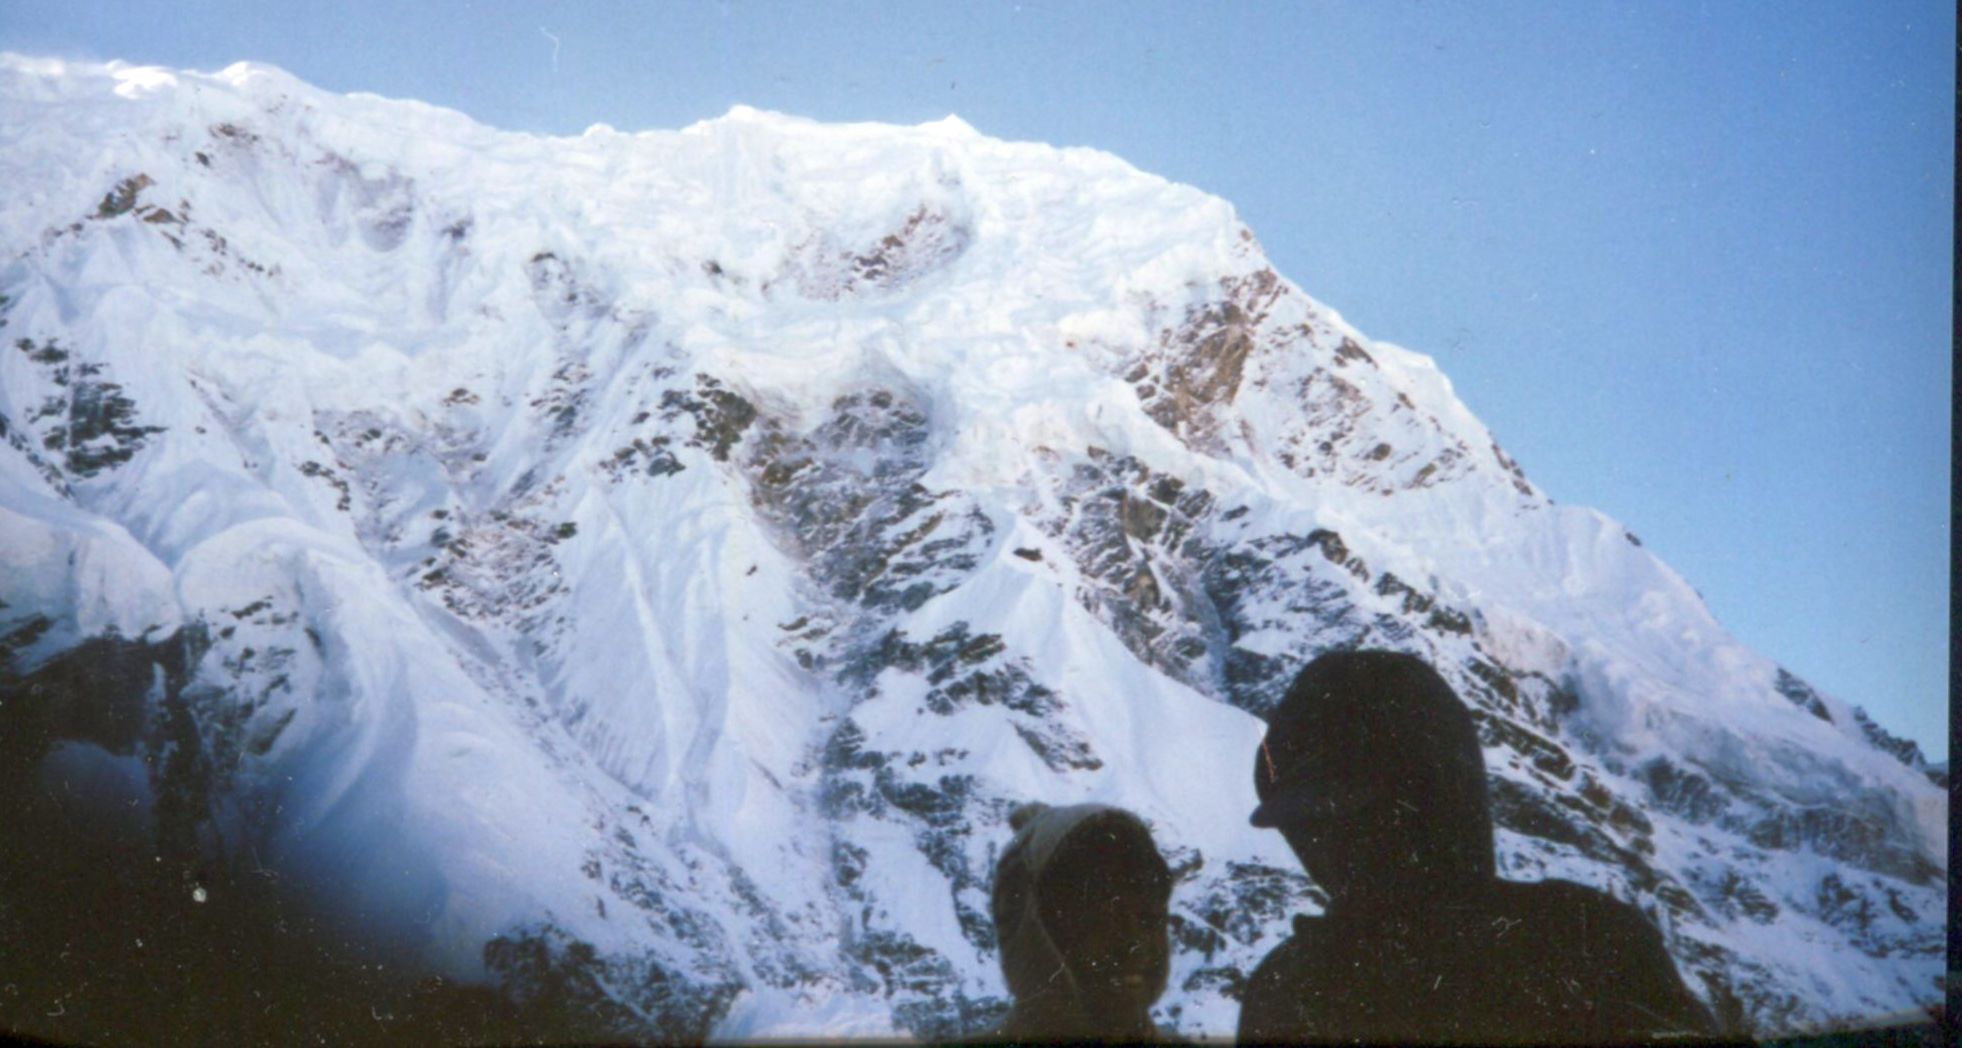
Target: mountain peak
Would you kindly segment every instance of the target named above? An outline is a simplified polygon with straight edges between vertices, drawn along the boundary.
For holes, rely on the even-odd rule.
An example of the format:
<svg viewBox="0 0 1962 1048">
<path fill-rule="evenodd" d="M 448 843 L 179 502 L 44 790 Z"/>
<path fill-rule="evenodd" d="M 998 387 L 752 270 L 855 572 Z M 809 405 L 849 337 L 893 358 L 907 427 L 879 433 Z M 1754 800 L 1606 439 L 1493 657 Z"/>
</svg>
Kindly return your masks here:
<svg viewBox="0 0 1962 1048">
<path fill-rule="evenodd" d="M 773 129 L 784 133 L 811 136 L 842 136 L 855 138 L 884 137 L 898 138 L 919 135 L 953 140 L 986 138 L 956 115 L 950 114 L 945 117 L 911 126 L 876 122 L 827 123 L 801 116 L 737 103 L 717 117 L 697 122 L 684 128 L 684 132 L 708 132 L 720 126 L 738 126 Z"/>
<path fill-rule="evenodd" d="M 282 68 L 265 63 L 249 61 L 237 61 L 214 74 L 216 79 L 241 88 L 257 87 L 263 90 L 289 92 L 297 88 L 313 89 Z"/>
<path fill-rule="evenodd" d="M 735 103 L 719 117 L 699 122 L 694 127 L 712 126 L 725 123 L 772 126 L 814 127 L 819 125 L 814 121 L 773 110 L 764 109 L 741 103 Z"/>
</svg>

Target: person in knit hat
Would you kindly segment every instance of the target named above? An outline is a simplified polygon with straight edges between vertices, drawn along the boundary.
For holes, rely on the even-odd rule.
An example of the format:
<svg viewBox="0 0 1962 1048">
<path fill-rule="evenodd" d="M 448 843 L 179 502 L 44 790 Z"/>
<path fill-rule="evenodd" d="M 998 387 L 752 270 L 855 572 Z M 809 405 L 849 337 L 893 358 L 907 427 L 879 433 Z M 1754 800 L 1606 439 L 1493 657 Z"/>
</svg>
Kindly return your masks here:
<svg viewBox="0 0 1962 1048">
<path fill-rule="evenodd" d="M 997 863 L 991 899 L 1004 977 L 1015 1002 L 994 1037 L 1014 1041 L 1135 1041 L 1156 1039 L 1149 1009 L 1164 989 L 1169 970 L 1167 915 L 1173 877 L 1141 819 L 1122 809 L 1094 804 L 1058 807 L 1032 803 L 1017 810 L 1009 821 L 1016 833 Z"/>
<path fill-rule="evenodd" d="M 1595 890 L 1560 880 L 1518 884 L 1497 879 L 1483 755 L 1471 713 L 1434 669 L 1415 657 L 1383 650 L 1325 654 L 1305 668 L 1273 711 L 1252 765 L 1259 804 L 1249 821 L 1279 831 L 1329 898 L 1321 917 L 1297 916 L 1293 935 L 1266 956 L 1245 985 L 1238 1035 L 1243 1043 L 1355 1040 L 1371 1043 L 1618 1043 L 1714 1033 L 1707 1011 L 1686 989 L 1656 929 L 1640 911 Z"/>
</svg>

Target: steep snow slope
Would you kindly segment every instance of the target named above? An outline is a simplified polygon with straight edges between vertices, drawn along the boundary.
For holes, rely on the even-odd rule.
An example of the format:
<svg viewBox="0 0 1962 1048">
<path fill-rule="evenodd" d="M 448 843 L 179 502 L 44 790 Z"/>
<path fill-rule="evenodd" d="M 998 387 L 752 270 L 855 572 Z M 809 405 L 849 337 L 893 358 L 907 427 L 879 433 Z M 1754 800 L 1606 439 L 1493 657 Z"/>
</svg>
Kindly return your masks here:
<svg viewBox="0 0 1962 1048">
<path fill-rule="evenodd" d="M 1948 803 L 1913 749 L 1730 638 L 1683 581 L 1599 512 L 1553 504 L 1520 473 L 1428 358 L 1365 338 L 1275 273 L 1227 204 L 1092 151 L 992 141 L 960 123 L 830 126 L 743 109 L 680 131 L 548 139 L 498 132 L 421 104 L 322 93 L 262 65 L 205 73 L 0 59 L 0 528 L 0 683 L 102 761 L 143 757 L 152 832 L 188 834 L 202 860 L 268 863 L 382 943 L 453 971 L 521 986 L 568 971 L 641 1029 L 670 1034 L 954 1032 L 987 1023 L 1003 1005 L 985 893 L 1009 809 L 1023 800 L 1119 802 L 1147 818 L 1178 871 L 1175 973 L 1160 1015 L 1189 1034 L 1231 1030 L 1242 976 L 1319 897 L 1275 836 L 1246 828 L 1257 717 L 1307 658 L 1336 646 L 1400 647 L 1432 659 L 1478 711 L 1511 878 L 1570 877 L 1630 898 L 1657 919 L 1691 984 L 1731 1021 L 1767 1031 L 1905 1010 L 1940 996 Z M 55 689 L 48 670 L 91 638 L 156 668 L 113 687 Z M 174 716 L 197 727 L 189 740 L 154 728 Z M 105 707 L 148 728 L 103 729 Z"/>
</svg>

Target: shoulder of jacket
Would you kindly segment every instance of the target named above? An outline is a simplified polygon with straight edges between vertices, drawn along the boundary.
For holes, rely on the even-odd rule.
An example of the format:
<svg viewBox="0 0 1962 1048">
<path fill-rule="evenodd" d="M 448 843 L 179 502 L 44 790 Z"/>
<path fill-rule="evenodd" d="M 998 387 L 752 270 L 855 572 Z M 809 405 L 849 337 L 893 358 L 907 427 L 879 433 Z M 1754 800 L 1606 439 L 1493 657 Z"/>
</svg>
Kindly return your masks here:
<svg viewBox="0 0 1962 1048">
<path fill-rule="evenodd" d="M 1295 932 L 1274 946 L 1247 977 L 1250 985 L 1267 977 L 1272 977 L 1299 963 L 1317 937 L 1314 917 L 1296 917 L 1295 922 Z"/>
<path fill-rule="evenodd" d="M 1637 907 L 1591 887 L 1564 880 L 1549 880 L 1535 883 L 1515 885 L 1526 905 L 1536 908 L 1544 915 L 1572 926 L 1591 940 L 1637 941 L 1662 946 L 1661 933 L 1652 920 Z"/>
<path fill-rule="evenodd" d="M 1530 899 L 1532 905 L 1569 910 L 1586 909 L 1590 911 L 1625 911 L 1640 916 L 1633 907 L 1600 890 L 1567 880 L 1551 879 L 1537 882 L 1499 882 L 1515 898 Z"/>
<path fill-rule="evenodd" d="M 1298 915 L 1292 921 L 1293 934 L 1279 943 L 1267 953 L 1249 976 L 1249 986 L 1271 979 L 1291 980 L 1294 976 L 1290 971 L 1306 965 L 1323 938 L 1323 922 L 1321 918 Z"/>
<path fill-rule="evenodd" d="M 1303 920 L 1310 922 L 1307 931 L 1312 936 L 1314 918 L 1296 917 L 1295 922 L 1296 933 L 1278 944 L 1266 954 L 1248 975 L 1242 991 L 1236 1038 L 1243 1043 L 1276 1040 L 1288 1026 L 1293 1007 L 1298 998 L 1300 980 L 1312 970 L 1308 955 L 1313 951 L 1303 936 Z"/>
</svg>

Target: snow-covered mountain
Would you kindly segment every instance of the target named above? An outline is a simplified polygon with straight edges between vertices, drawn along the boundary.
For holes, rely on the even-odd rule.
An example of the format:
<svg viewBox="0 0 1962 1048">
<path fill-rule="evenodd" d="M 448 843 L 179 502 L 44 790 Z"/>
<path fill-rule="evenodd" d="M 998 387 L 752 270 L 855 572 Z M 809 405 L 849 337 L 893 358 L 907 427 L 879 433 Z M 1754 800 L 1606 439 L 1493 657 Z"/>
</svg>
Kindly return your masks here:
<svg viewBox="0 0 1962 1048">
<path fill-rule="evenodd" d="M 34 717 L 47 744 L 7 752 L 136 811 L 128 825 L 211 863 L 275 870 L 347 925 L 459 977 L 579 988 L 626 1022 L 667 1036 L 956 1032 L 989 1021 L 1003 1005 L 986 889 L 1011 808 L 1024 800 L 1117 802 L 1146 817 L 1176 870 L 1173 979 L 1159 1015 L 1186 1034 L 1231 1031 L 1240 980 L 1319 896 L 1276 835 L 1247 827 L 1259 714 L 1313 654 L 1348 645 L 1407 649 L 1432 661 L 1477 711 L 1509 878 L 1569 877 L 1631 899 L 1658 922 L 1690 985 L 1729 1019 L 1761 1033 L 1910 1010 L 1942 995 L 1948 801 L 1910 745 L 1733 640 L 1683 580 L 1602 513 L 1555 503 L 1525 478 L 1427 357 L 1366 338 L 1274 271 L 1229 204 L 1094 151 L 990 140 L 962 123 L 830 126 L 741 108 L 680 131 L 545 138 L 497 131 L 419 103 L 327 94 L 262 65 L 202 74 L 6 57 L 0 66 L 0 717 Z"/>
</svg>

